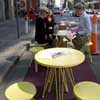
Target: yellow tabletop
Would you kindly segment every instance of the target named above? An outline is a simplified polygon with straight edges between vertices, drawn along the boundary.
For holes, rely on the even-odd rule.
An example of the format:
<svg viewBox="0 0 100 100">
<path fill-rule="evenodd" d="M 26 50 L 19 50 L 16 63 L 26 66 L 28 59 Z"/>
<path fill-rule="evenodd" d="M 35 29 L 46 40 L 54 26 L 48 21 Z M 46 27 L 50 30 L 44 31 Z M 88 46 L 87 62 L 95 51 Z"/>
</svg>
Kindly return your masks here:
<svg viewBox="0 0 100 100">
<path fill-rule="evenodd" d="M 74 90 L 75 95 L 80 99 L 83 100 L 100 100 L 100 85 L 98 83 L 86 81 L 85 82 L 81 82 L 75 85 Z"/>
<path fill-rule="evenodd" d="M 61 36 L 65 37 L 65 36 L 69 37 L 69 34 L 72 32 L 68 30 L 57 30 L 59 31 L 55 34 L 53 35 Z"/>
<path fill-rule="evenodd" d="M 17 82 L 19 83 L 15 83 L 7 88 L 5 92 L 5 95 L 7 99 L 12 100 L 30 100 L 34 97 L 36 93 L 36 89 L 34 85 L 32 83 L 28 82 Z"/>
<path fill-rule="evenodd" d="M 35 60 L 40 64 L 47 67 L 56 68 L 54 67 L 58 68 L 62 68 L 71 67 L 81 64 L 85 59 L 85 57 L 83 53 L 77 50 L 70 48 L 49 48 L 51 49 L 46 49 L 39 52 L 35 55 Z"/>
<path fill-rule="evenodd" d="M 78 25 L 78 22 L 72 21 L 70 21 L 69 24 L 70 27 L 74 27 Z"/>
</svg>

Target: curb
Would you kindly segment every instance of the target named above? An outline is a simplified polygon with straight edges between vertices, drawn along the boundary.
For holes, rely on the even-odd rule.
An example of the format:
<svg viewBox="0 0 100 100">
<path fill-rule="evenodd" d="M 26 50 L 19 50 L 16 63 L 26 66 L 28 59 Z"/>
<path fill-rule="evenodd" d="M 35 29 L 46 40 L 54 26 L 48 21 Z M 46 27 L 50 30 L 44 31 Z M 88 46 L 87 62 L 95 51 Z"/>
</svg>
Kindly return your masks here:
<svg viewBox="0 0 100 100">
<path fill-rule="evenodd" d="M 2 83 L 9 73 L 16 65 L 20 60 L 20 59 L 23 55 L 25 51 L 25 48 L 23 48 L 21 52 L 19 54 L 18 53 L 16 57 L 15 55 L 15 57 L 13 61 L 14 62 L 10 62 L 6 60 L 5 61 L 5 62 L 7 66 L 4 66 L 3 64 L 2 68 L 3 68 L 1 73 L 0 74 L 1 78 L 0 76 L 0 85 Z"/>
</svg>

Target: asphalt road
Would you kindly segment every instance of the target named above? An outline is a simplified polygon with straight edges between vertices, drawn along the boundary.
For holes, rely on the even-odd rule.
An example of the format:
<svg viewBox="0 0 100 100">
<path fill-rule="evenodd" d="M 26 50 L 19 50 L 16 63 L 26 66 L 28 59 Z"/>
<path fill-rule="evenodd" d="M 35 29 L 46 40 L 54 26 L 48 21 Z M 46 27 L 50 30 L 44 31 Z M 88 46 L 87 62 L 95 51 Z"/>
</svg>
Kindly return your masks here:
<svg viewBox="0 0 100 100">
<path fill-rule="evenodd" d="M 73 17 L 66 15 L 66 14 L 62 16 L 58 14 L 56 15 L 54 15 L 56 20 L 57 21 L 66 20 L 70 21 L 74 21 L 78 22 L 79 18 L 77 17 Z M 100 35 L 100 17 L 98 17 L 97 30 Z"/>
</svg>

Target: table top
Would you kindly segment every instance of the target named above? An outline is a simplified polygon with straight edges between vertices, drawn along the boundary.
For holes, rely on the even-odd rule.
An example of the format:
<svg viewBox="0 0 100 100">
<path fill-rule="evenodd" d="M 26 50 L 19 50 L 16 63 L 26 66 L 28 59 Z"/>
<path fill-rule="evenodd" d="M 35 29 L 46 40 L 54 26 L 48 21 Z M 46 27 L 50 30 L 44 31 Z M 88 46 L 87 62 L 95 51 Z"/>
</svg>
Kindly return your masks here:
<svg viewBox="0 0 100 100">
<path fill-rule="evenodd" d="M 75 85 L 74 90 L 75 95 L 80 99 L 83 100 L 100 100 L 100 84 L 96 83 L 97 82 L 84 81 L 82 82 L 81 82 Z"/>
<path fill-rule="evenodd" d="M 78 22 L 74 21 L 63 20 L 59 22 L 58 23 L 58 24 L 63 25 L 70 25 L 71 26 L 72 25 L 77 26 L 78 24 Z"/>
<path fill-rule="evenodd" d="M 71 38 L 71 33 L 73 33 L 69 30 L 58 30 L 56 34 L 53 35 L 61 37 L 64 38 L 65 36 L 68 41 L 69 41 L 73 40 Z"/>
<path fill-rule="evenodd" d="M 56 34 L 54 35 L 61 36 L 69 36 L 69 35 L 71 32 L 72 31 L 64 30 L 58 30 Z"/>
<path fill-rule="evenodd" d="M 40 64 L 46 67 L 57 68 L 62 68 L 71 67 L 81 64 L 85 59 L 85 55 L 81 52 L 78 50 L 77 50 L 70 48 L 48 48 L 50 49 L 46 49 L 39 52 L 35 55 L 35 60 Z"/>
</svg>

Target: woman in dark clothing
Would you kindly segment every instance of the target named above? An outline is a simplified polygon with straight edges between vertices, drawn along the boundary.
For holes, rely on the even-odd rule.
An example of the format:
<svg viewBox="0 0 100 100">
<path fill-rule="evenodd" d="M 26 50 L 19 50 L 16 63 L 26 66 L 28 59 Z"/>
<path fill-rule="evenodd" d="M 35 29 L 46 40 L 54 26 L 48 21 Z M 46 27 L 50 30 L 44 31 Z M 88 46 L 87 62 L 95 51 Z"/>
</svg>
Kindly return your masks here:
<svg viewBox="0 0 100 100">
<path fill-rule="evenodd" d="M 50 45 L 51 45 L 53 40 L 53 36 L 54 30 L 55 21 L 51 10 L 49 10 L 48 13 L 47 17 L 45 19 L 46 27 L 46 31 L 48 39 L 49 46 Z"/>
<path fill-rule="evenodd" d="M 46 30 L 46 26 L 44 18 L 46 17 L 46 11 L 45 10 L 41 10 L 40 12 L 40 16 L 36 19 L 36 27 L 35 40 L 40 44 L 47 43 L 47 39 Z"/>
<path fill-rule="evenodd" d="M 46 21 L 46 31 L 47 33 L 52 35 L 54 32 L 54 27 L 55 23 L 54 20 L 53 15 L 49 16 L 51 15 L 48 15 Z"/>
</svg>

